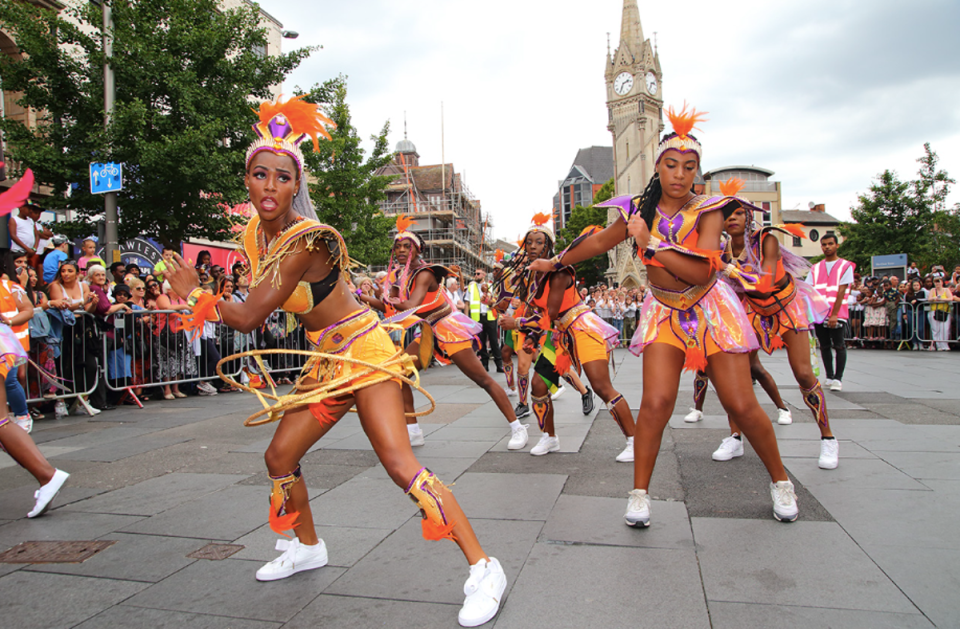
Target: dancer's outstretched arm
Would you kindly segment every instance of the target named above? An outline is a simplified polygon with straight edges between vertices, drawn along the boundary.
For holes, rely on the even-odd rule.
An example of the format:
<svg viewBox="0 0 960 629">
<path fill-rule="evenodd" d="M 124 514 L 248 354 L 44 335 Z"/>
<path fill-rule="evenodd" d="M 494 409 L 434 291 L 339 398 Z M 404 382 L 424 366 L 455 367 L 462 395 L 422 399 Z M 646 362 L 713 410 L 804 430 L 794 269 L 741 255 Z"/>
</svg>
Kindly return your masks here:
<svg viewBox="0 0 960 629">
<path fill-rule="evenodd" d="M 607 252 L 625 240 L 627 236 L 626 225 L 621 217 L 604 229 L 586 238 L 575 247 L 560 254 L 553 260 L 540 259 L 531 262 L 528 268 L 534 271 L 545 272 L 556 270 L 555 262 L 558 262 L 560 267 L 576 264 Z"/>
</svg>

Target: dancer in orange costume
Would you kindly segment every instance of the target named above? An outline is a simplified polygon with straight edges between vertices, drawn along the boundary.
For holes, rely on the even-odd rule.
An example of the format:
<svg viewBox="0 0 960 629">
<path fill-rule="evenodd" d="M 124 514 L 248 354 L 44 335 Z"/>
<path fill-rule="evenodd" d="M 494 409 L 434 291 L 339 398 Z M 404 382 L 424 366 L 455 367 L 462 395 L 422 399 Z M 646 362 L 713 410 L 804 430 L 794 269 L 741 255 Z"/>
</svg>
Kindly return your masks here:
<svg viewBox="0 0 960 629">
<path fill-rule="evenodd" d="M 631 350 L 643 356 L 643 397 L 637 419 L 635 447 L 634 489 L 630 492 L 625 520 L 629 526 L 646 527 L 650 521 L 649 485 L 665 427 L 674 409 L 681 371 L 711 368 L 720 400 L 727 412 L 735 417 L 765 465 L 772 481 L 770 488 L 777 520 L 794 521 L 798 515 L 795 492 L 781 461 L 773 429 L 752 390 L 747 353 L 758 346 L 755 335 L 749 332 L 749 322 L 732 288 L 716 279 L 718 267 L 728 276 L 739 273 L 735 265 L 720 266 L 720 242 L 724 215 L 742 204 L 736 198 L 696 196 L 691 190 L 702 156 L 702 147 L 690 131 L 703 118 L 696 111 L 675 113 L 672 107 L 668 113 L 674 132 L 664 137 L 658 147 L 654 175 L 644 192 L 637 197 L 621 196 L 599 205 L 618 209 L 618 220 L 550 261 L 535 261 L 530 267 L 537 271 L 556 270 L 606 252 L 630 236 L 647 266 L 650 290 L 645 300 Z"/>
<path fill-rule="evenodd" d="M 256 214 L 245 227 L 244 244 L 253 279 L 246 303 L 228 303 L 199 289 L 196 270 L 175 255 L 164 274 L 178 294 L 187 298 L 193 312 L 186 327 L 195 330 L 206 320 L 221 321 L 246 334 L 259 326 L 279 307 L 296 314 L 319 353 L 313 356 L 295 386 L 295 399 L 303 399 L 303 406 L 287 405 L 264 458 L 273 484 L 270 503 L 271 528 L 280 533 L 293 527 L 297 538 L 277 544 L 284 554 L 259 569 L 256 576 L 261 581 L 283 579 L 299 571 L 319 568 L 327 563 L 327 548 L 317 536 L 299 460 L 354 404 L 363 428 L 388 475 L 422 510 L 424 536 L 429 539 L 451 538 L 460 547 L 471 567 L 459 620 L 464 627 L 481 625 L 496 614 L 506 581 L 499 563 L 485 554 L 473 530 L 450 490 L 414 457 L 405 431 L 402 391 L 393 378 L 416 373 L 408 359 L 397 351 L 375 314 L 359 304 L 347 286 L 349 259 L 344 241 L 336 229 L 318 222 L 309 197 L 301 144 L 309 135 L 317 147 L 317 135 L 329 136 L 325 128 L 333 124 L 313 105 L 298 99 L 260 105 L 260 121 L 254 128 L 259 138 L 247 151 L 245 180 Z M 343 394 L 321 388 L 327 383 L 342 383 Z M 373 367 L 365 367 L 349 360 L 363 361 Z"/>
</svg>

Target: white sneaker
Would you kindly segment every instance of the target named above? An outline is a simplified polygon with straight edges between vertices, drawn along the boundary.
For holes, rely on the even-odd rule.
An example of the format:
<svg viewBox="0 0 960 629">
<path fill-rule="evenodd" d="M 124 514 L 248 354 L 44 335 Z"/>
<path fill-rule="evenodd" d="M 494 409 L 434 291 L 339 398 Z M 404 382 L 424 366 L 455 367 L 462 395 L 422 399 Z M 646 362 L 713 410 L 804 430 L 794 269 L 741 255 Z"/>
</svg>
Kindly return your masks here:
<svg viewBox="0 0 960 629">
<path fill-rule="evenodd" d="M 536 456 L 540 456 L 560 450 L 560 446 L 558 437 L 549 435 L 544 433 L 538 443 L 531 449 L 530 454 Z"/>
<path fill-rule="evenodd" d="M 27 515 L 28 519 L 38 517 L 44 514 L 70 475 L 62 470 L 57 469 L 49 482 L 38 489 L 34 495 L 36 500 L 34 508 Z"/>
<path fill-rule="evenodd" d="M 519 424 L 519 428 L 513 430 L 507 446 L 508 450 L 516 450 L 523 449 L 526 445 L 528 441 L 528 424 Z"/>
<path fill-rule="evenodd" d="M 286 578 L 298 572 L 315 569 L 325 566 L 328 561 L 327 550 L 322 538 L 317 545 L 310 546 L 302 544 L 295 538 L 291 540 L 277 540 L 276 550 L 284 552 L 277 558 L 266 564 L 256 572 L 256 581 L 271 581 Z"/>
<path fill-rule="evenodd" d="M 774 516 L 778 521 L 785 522 L 791 522 L 797 519 L 799 512 L 797 503 L 797 499 L 792 482 L 788 480 L 770 484 L 771 497 L 774 503 Z"/>
<path fill-rule="evenodd" d="M 792 424 L 793 420 L 791 411 L 788 409 L 782 408 L 778 410 L 778 414 L 777 423 L 780 425 L 788 425 Z"/>
<path fill-rule="evenodd" d="M 713 452 L 712 459 L 716 461 L 727 461 L 733 458 L 743 456 L 744 453 L 742 440 L 732 435 L 722 440 L 717 450 Z"/>
<path fill-rule="evenodd" d="M 412 447 L 416 447 L 425 445 L 425 437 L 419 424 L 408 425 L 408 435 L 410 440 L 410 444 Z"/>
<path fill-rule="evenodd" d="M 508 387 L 507 392 L 507 396 L 512 398 L 516 398 L 519 397 L 519 392 L 515 389 L 509 389 Z"/>
<path fill-rule="evenodd" d="M 691 408 L 689 413 L 684 417 L 684 421 L 688 423 L 694 423 L 703 420 L 703 413 L 695 408 Z"/>
<path fill-rule="evenodd" d="M 470 567 L 470 575 L 464 586 L 465 601 L 458 615 L 459 624 L 464 627 L 475 627 L 485 624 L 497 614 L 507 582 L 503 569 L 497 559 L 491 557 L 487 560 L 481 560 Z"/>
<path fill-rule="evenodd" d="M 838 453 L 839 449 L 838 442 L 835 438 L 833 439 L 821 439 L 821 450 L 818 465 L 821 469 L 837 469 L 839 461 Z"/>
<path fill-rule="evenodd" d="M 198 395 L 203 396 L 213 396 L 218 394 L 218 391 L 211 385 L 207 382 L 199 382 L 197 386 L 198 390 Z"/>
<path fill-rule="evenodd" d="M 551 400 L 555 400 L 562 396 L 565 391 L 566 391 L 566 387 L 564 386 L 560 386 L 557 390 L 557 391 L 552 394 L 551 395 Z"/>
<path fill-rule="evenodd" d="M 842 389 L 842 382 L 839 380 L 833 380 L 830 385 L 830 390 L 833 391 L 841 391 Z"/>
<path fill-rule="evenodd" d="M 13 419 L 14 423 L 19 426 L 28 433 L 28 434 L 32 432 L 33 424 L 33 418 L 29 414 L 22 416 L 15 416 Z"/>
<path fill-rule="evenodd" d="M 69 412 L 64 400 L 58 399 L 55 404 L 55 416 L 57 419 L 61 419 L 69 414 Z"/>
<path fill-rule="evenodd" d="M 626 525 L 637 528 L 645 528 L 649 526 L 650 518 L 650 498 L 646 490 L 638 489 L 632 489 L 628 495 L 628 505 L 624 517 Z"/>
<path fill-rule="evenodd" d="M 628 437 L 626 443 L 624 450 L 619 454 L 617 455 L 615 460 L 618 462 L 634 462 L 634 437 Z"/>
<path fill-rule="evenodd" d="M 101 410 L 93 407 L 85 398 L 79 397 L 78 399 L 80 406 L 87 415 L 92 417 L 97 415 L 101 413 Z M 78 410 L 78 414 L 82 411 Z"/>
<path fill-rule="evenodd" d="M 822 388 L 829 388 L 835 380 L 825 378 L 822 383 Z"/>
</svg>

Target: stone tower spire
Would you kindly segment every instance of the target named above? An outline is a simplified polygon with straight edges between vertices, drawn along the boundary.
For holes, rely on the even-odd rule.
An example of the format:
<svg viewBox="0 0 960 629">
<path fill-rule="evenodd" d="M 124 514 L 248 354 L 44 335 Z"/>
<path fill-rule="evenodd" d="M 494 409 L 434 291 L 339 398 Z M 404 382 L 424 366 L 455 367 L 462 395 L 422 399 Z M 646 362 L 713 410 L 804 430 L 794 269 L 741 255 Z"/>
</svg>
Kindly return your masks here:
<svg viewBox="0 0 960 629">
<path fill-rule="evenodd" d="M 641 54 L 643 50 L 644 40 L 640 18 L 640 15 L 636 0 L 624 0 L 623 7 L 621 27 L 620 45 L 622 46 L 626 44 L 635 57 Z"/>
</svg>

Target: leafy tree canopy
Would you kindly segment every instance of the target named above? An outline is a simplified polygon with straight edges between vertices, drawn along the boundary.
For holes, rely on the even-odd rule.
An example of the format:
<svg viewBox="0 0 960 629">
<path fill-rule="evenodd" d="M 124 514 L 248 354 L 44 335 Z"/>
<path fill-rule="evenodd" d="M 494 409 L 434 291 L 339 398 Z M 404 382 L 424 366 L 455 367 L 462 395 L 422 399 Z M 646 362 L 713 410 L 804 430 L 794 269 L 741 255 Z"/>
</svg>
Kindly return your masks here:
<svg viewBox="0 0 960 629">
<path fill-rule="evenodd" d="M 384 216 L 377 203 L 386 198 L 385 189 L 394 176 L 376 176 L 376 171 L 390 162 L 394 154 L 388 149 L 389 122 L 385 123 L 379 133 L 370 137 L 374 144 L 370 156 L 366 156 L 356 129 L 352 124 L 350 110 L 346 102 L 347 91 L 346 78 L 342 76 L 313 87 L 309 92 L 308 101 L 330 103 L 325 109 L 328 116 L 337 124 L 337 129 L 331 131 L 332 141 L 322 142 L 319 151 L 304 151 L 308 169 L 312 176 L 310 186 L 311 198 L 321 221 L 338 229 L 345 237 L 351 257 L 367 265 L 385 265 L 388 261 L 392 241 L 389 234 L 395 219 Z"/>
<path fill-rule="evenodd" d="M 89 194 L 88 162 L 123 162 L 125 187 L 118 197 L 121 239 L 148 233 L 172 245 L 194 235 L 208 238 L 227 237 L 229 224 L 220 203 L 234 204 L 245 199 L 242 180 L 245 148 L 253 136 L 251 107 L 255 99 L 271 99 L 270 87 L 279 83 L 313 51 L 309 47 L 281 55 L 263 56 L 267 41 L 254 6 L 222 11 L 217 0 L 112 0 L 114 24 L 113 66 L 116 83 L 116 106 L 111 129 L 104 131 L 102 20 L 101 7 L 85 2 L 67 9 L 80 25 L 25 2 L 0 2 L 0 27 L 14 34 L 23 58 L 0 56 L 0 70 L 7 92 L 22 92 L 18 104 L 42 113 L 39 125 L 30 129 L 13 120 L 2 121 L 11 159 L 33 169 L 39 181 L 51 186 L 57 196 L 78 184 L 59 205 L 76 210 L 81 218 L 64 229 L 72 235 L 87 234 L 104 209 L 102 196 Z"/>
<path fill-rule="evenodd" d="M 607 213 L 606 208 L 575 206 L 564 228 L 557 236 L 557 251 L 561 251 L 566 247 L 588 226 L 606 227 Z M 608 256 L 604 255 L 593 257 L 574 266 L 578 279 L 583 280 L 587 286 L 593 286 L 604 282 L 604 274 L 609 265 Z M 601 202 L 603 198 L 596 201 Z"/>
<path fill-rule="evenodd" d="M 902 182 L 894 171 L 886 170 L 872 183 L 868 192 L 858 196 L 858 205 L 850 209 L 854 223 L 841 225 L 839 229 L 845 239 L 838 251 L 839 255 L 856 263 L 860 268 L 870 269 L 871 256 L 906 253 L 909 261 L 916 261 L 921 268 L 929 269 L 935 264 L 953 265 L 960 261 L 958 242 L 960 235 L 960 207 L 946 207 L 946 200 L 951 187 L 955 182 L 946 172 L 937 168 L 938 157 L 928 144 L 924 144 L 924 155 L 917 160 L 920 164 L 917 179 Z"/>
</svg>

